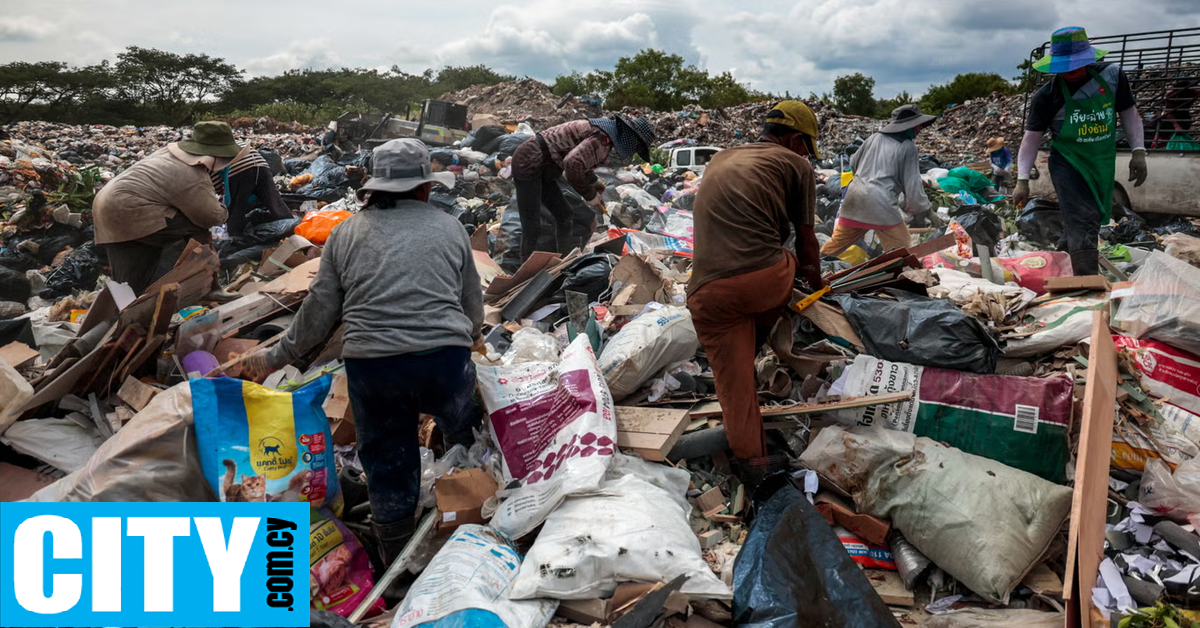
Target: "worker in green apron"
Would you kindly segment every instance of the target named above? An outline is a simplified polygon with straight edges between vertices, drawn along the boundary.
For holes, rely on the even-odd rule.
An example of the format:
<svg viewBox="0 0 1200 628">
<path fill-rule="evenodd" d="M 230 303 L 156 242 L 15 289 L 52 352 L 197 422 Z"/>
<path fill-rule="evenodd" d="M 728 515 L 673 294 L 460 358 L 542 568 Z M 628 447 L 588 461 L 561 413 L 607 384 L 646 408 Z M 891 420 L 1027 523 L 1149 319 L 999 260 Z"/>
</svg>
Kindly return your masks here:
<svg viewBox="0 0 1200 628">
<path fill-rule="evenodd" d="M 1058 246 L 1070 253 L 1074 273 L 1078 276 L 1099 274 L 1098 234 L 1101 226 L 1110 222 L 1116 171 L 1117 119 L 1118 115 L 1133 153 L 1128 177 L 1135 187 L 1143 184 L 1147 176 L 1143 125 L 1127 78 L 1118 65 L 1099 63 L 1107 52 L 1092 47 L 1083 28 L 1067 27 L 1052 34 L 1050 54 L 1034 63 L 1034 69 L 1056 75 L 1033 96 L 1030 102 L 1024 138 L 1018 153 L 1018 181 L 1013 199 L 1020 205 L 1029 199 L 1029 177 L 1045 132 L 1053 132 L 1048 168 L 1061 208 L 1064 230 Z"/>
</svg>

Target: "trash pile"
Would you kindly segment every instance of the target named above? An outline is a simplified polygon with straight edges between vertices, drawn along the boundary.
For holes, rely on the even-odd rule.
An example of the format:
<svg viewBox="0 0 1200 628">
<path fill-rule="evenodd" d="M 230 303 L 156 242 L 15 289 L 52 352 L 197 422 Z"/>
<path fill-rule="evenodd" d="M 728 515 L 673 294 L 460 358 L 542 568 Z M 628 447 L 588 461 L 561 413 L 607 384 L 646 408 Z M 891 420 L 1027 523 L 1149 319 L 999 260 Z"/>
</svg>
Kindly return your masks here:
<svg viewBox="0 0 1200 628">
<path fill-rule="evenodd" d="M 538 628 L 553 625 L 682 626 L 1062 626 L 1068 611 L 1111 620 L 1151 606 L 1197 622 L 1200 578 L 1200 430 L 1200 239 L 1187 219 L 1152 227 L 1127 216 L 1106 234 L 1106 276 L 1072 277 L 1068 255 L 1055 251 L 1057 206 L 1037 198 L 1022 211 L 978 188 L 961 168 L 928 171 L 937 227 L 916 228 L 913 246 L 884 252 L 872 240 L 822 264 L 829 292 L 811 300 L 801 291 L 760 349 L 755 364 L 769 455 L 749 466 L 731 458 L 710 361 L 700 345 L 684 296 L 692 261 L 692 212 L 703 175 L 649 164 L 598 170 L 606 213 L 598 216 L 564 183 L 584 244 L 567 255 L 539 251 L 522 262 L 509 158 L 516 145 L 560 115 L 537 86 L 519 83 L 467 92 L 498 124 L 477 127 L 465 146 L 432 149 L 433 168 L 456 174 L 454 188 L 435 187 L 430 202 L 459 220 L 470 235 L 485 305 L 484 351 L 474 358 L 486 426 L 469 445 L 444 443 L 434 417 L 423 417 L 420 515 L 414 539 L 394 563 L 383 564 L 371 526 L 338 328 L 322 346 L 257 384 L 242 381 L 242 358 L 279 341 L 307 295 L 332 228 L 361 209 L 354 194 L 368 165 L 364 149 L 299 159 L 308 138 L 268 139 L 283 161 L 277 180 L 296 216 L 285 225 L 262 224 L 257 239 L 186 245 L 173 269 L 140 295 L 104 277 L 103 260 L 90 242 L 84 208 L 102 178 L 84 182 L 72 201 L 38 169 L 11 187 L 0 263 L 0 298 L 22 312 L 0 322 L 0 500 L 301 501 L 313 506 L 312 536 L 339 542 L 312 546 L 313 612 L 343 616 L 352 624 L 401 628 L 445 620 Z M 715 134 L 752 133 L 767 105 L 659 117 L 661 136 L 717 143 Z M 265 446 L 295 452 L 304 463 L 283 474 L 258 475 L 248 442 L 266 427 L 295 437 Z M 819 168 L 822 226 L 836 215 L 841 172 Z M 995 133 L 989 122 L 973 131 L 961 117 L 1005 101 L 986 101 L 946 113 L 946 133 Z M 967 140 L 948 144 L 948 165 L 974 160 L 979 151 Z M 241 297 L 223 305 L 204 301 L 214 279 Z M 24 139 L 5 148 L 41 160 Z M 282 403 L 294 409 L 285 419 L 269 410 Z"/>
<path fill-rule="evenodd" d="M 534 79 L 527 78 L 522 80 L 505 82 L 490 86 L 477 85 L 460 91 L 443 95 L 440 100 L 469 106 L 469 120 L 479 115 L 491 115 L 501 124 L 517 124 L 525 121 L 539 131 L 568 121 L 600 116 L 599 109 L 586 102 L 582 93 L 565 97 L 554 96 L 549 86 Z"/>
</svg>

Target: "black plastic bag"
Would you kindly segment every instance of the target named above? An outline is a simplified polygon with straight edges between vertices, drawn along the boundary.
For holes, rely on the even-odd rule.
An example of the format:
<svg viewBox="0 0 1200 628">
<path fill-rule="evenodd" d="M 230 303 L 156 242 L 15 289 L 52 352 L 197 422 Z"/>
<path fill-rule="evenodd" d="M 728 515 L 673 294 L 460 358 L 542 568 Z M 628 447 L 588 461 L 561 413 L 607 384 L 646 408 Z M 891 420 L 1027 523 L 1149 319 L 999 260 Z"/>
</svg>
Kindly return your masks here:
<svg viewBox="0 0 1200 628">
<path fill-rule="evenodd" d="M 455 164 L 455 156 L 452 151 L 444 149 L 436 149 L 430 152 L 431 161 L 439 163 L 444 167 L 447 167 Z"/>
<path fill-rule="evenodd" d="M 733 623 L 742 628 L 846 627 L 865 628 L 899 628 L 899 623 L 845 549 L 823 517 L 801 491 L 788 483 L 760 506 L 746 541 L 735 560 Z"/>
<path fill-rule="evenodd" d="M 1156 243 L 1153 235 L 1147 228 L 1145 223 L 1139 219 L 1125 219 L 1114 227 L 1101 229 L 1101 237 L 1110 243 L 1123 244 Z"/>
<path fill-rule="evenodd" d="M 994 373 L 1000 347 L 997 338 L 975 318 L 964 313 L 951 301 L 918 296 L 901 290 L 885 289 L 894 299 L 847 294 L 835 295 L 855 331 L 862 340 L 868 353 L 883 360 L 986 374 Z"/>
<path fill-rule="evenodd" d="M 931 170 L 936 168 L 941 169 L 945 169 L 945 166 L 940 161 L 939 162 L 933 154 L 928 154 L 919 158 L 919 169 L 921 174 L 925 174 Z"/>
<path fill-rule="evenodd" d="M 1057 247 L 1064 233 L 1064 225 L 1060 209 L 1056 202 L 1039 197 L 1031 199 L 1026 205 L 1016 222 L 1019 233 L 1026 240 L 1036 245 L 1048 248 Z"/>
<path fill-rule="evenodd" d="M 47 287 L 38 295 L 45 299 L 52 299 L 69 295 L 75 290 L 92 290 L 102 271 L 101 262 L 93 243 L 89 242 L 70 252 L 65 259 L 62 265 L 47 275 Z"/>
<path fill-rule="evenodd" d="M 499 145 L 501 136 L 505 135 L 506 131 L 505 127 L 496 125 L 488 125 L 480 128 L 475 131 L 475 139 L 472 143 L 471 149 L 479 152 L 488 153 L 496 151 Z"/>
<path fill-rule="evenodd" d="M 584 256 L 572 264 L 564 273 L 565 278 L 563 286 L 564 291 L 572 291 L 586 294 L 590 302 L 596 302 L 609 287 L 609 278 L 614 266 L 613 257 L 607 254 L 598 253 Z"/>
<path fill-rule="evenodd" d="M 1161 236 L 1167 236 L 1173 234 L 1178 233 L 1195 237 L 1200 237 L 1200 231 L 1189 219 L 1181 217 L 1176 217 L 1161 225 L 1153 228 L 1153 232 Z"/>
<path fill-rule="evenodd" d="M 533 135 L 525 134 L 509 134 L 500 137 L 496 150 L 500 154 L 502 158 L 507 158 L 513 155 L 517 149 L 526 141 L 533 137 Z"/>
<path fill-rule="evenodd" d="M 286 172 L 286 167 L 284 161 L 280 155 L 274 151 L 269 149 L 258 149 L 258 153 L 263 157 L 267 164 L 272 176 L 277 176 Z"/>
<path fill-rule="evenodd" d="M 0 301 L 7 301 L 24 303 L 30 298 L 32 290 L 30 283 L 23 272 L 0 266 Z"/>
<path fill-rule="evenodd" d="M 964 229 L 972 239 L 973 244 L 986 246 L 990 251 L 994 251 L 1003 231 L 1003 222 L 995 213 L 983 207 L 976 205 L 966 205 L 952 211 L 951 215 Z"/>
<path fill-rule="evenodd" d="M 303 159 L 297 159 L 293 158 L 284 160 L 284 167 L 288 175 L 296 176 L 308 170 L 312 165 L 312 161 Z"/>
</svg>

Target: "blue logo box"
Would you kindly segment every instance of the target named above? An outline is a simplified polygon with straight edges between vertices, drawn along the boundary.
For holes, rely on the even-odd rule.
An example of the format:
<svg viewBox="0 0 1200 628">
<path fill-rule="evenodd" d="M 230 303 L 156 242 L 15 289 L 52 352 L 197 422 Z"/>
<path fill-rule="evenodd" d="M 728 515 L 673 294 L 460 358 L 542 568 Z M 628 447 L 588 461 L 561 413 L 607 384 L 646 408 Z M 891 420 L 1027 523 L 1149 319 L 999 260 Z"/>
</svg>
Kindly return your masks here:
<svg viewBox="0 0 1200 628">
<path fill-rule="evenodd" d="M 301 627 L 309 625 L 309 504 L 282 503 L 0 503 L 0 627 L 71 627 L 104 626 L 150 627 L 191 626 Z"/>
</svg>

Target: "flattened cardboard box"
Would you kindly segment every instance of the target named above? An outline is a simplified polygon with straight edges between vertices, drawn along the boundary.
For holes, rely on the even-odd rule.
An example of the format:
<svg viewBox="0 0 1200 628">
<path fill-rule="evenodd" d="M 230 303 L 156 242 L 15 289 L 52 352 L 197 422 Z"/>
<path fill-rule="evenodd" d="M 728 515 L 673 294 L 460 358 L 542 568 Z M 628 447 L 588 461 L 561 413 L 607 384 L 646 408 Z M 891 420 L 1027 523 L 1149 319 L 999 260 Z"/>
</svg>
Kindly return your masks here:
<svg viewBox="0 0 1200 628">
<path fill-rule="evenodd" d="M 438 528 L 439 532 L 449 532 L 463 524 L 482 524 L 486 523 L 481 513 L 484 503 L 497 492 L 498 486 L 494 479 L 481 468 L 465 470 L 454 470 L 440 477 L 435 481 L 434 490 L 439 515 Z"/>
</svg>

